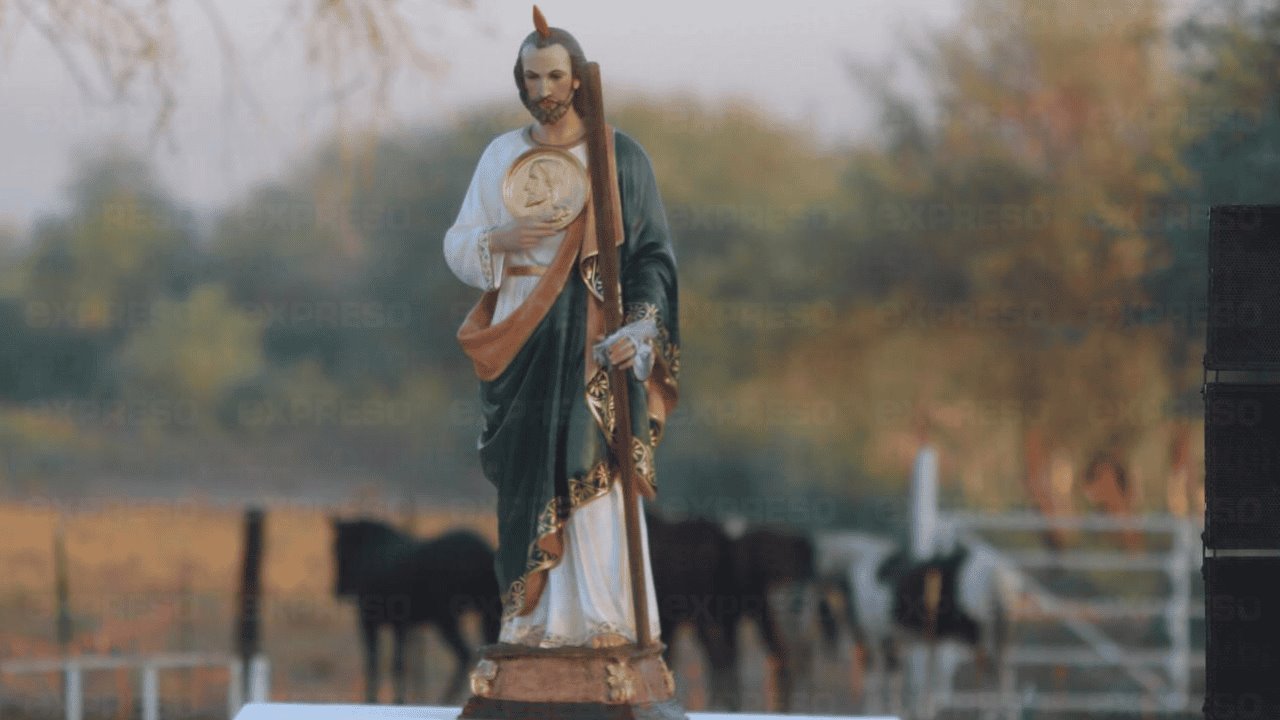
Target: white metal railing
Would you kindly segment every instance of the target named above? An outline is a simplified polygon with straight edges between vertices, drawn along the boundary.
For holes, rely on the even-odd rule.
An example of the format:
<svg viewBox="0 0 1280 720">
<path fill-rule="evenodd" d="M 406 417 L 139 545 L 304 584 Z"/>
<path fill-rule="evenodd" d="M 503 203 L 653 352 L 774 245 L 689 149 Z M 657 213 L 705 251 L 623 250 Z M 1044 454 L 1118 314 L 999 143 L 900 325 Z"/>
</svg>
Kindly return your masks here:
<svg viewBox="0 0 1280 720">
<path fill-rule="evenodd" d="M 1134 712 L 1185 711 L 1193 702 L 1189 695 L 1192 668 L 1203 667 L 1204 658 L 1191 652 L 1190 619 L 1205 617 L 1202 606 L 1192 607 L 1192 572 L 1199 572 L 1201 558 L 1196 541 L 1196 526 L 1190 521 L 1170 515 L 1141 515 L 1118 518 L 1093 514 L 1052 518 L 1030 512 L 990 515 L 967 512 L 940 513 L 944 526 L 957 541 L 995 554 L 1018 579 L 1024 597 L 1033 600 L 1035 609 L 1020 616 L 1056 619 L 1085 643 L 1085 647 L 1012 647 L 1008 660 L 1011 665 L 1065 665 L 1085 667 L 1117 667 L 1141 688 L 1141 693 L 1039 693 L 1033 688 L 1024 689 L 1018 698 L 1001 698 L 990 693 L 949 692 L 947 705 L 959 709 L 1008 707 L 1012 704 L 1046 710 L 1089 712 L 1107 711 Z M 1002 551 L 978 534 L 982 531 L 1043 531 L 1053 529 L 1101 532 L 1132 531 L 1169 536 L 1169 550 L 1134 553 L 1123 551 L 1064 551 L 1057 554 L 1039 550 Z M 1050 592 L 1025 571 L 1036 567 L 1084 571 L 1120 571 L 1162 573 L 1169 578 L 1169 590 L 1166 596 L 1147 600 L 1079 599 L 1062 597 Z M 1123 647 L 1098 625 L 1100 621 L 1162 616 L 1169 639 L 1168 651 Z"/>
<path fill-rule="evenodd" d="M 1102 531 L 1112 531 L 1130 529 L 1151 532 L 1177 533 L 1190 524 L 1188 520 L 1168 514 L 1148 514 L 1119 517 L 1095 514 L 1070 515 L 1051 517 L 1032 512 L 1024 511 L 996 514 L 988 514 L 965 511 L 949 511 L 944 513 L 948 523 L 956 527 L 991 530 L 1020 530 L 1041 531 L 1047 529 Z"/>
<path fill-rule="evenodd" d="M 25 675 L 57 673 L 63 676 L 65 720 L 83 720 L 84 675 L 89 672 L 126 668 L 139 670 L 140 675 L 141 720 L 160 720 L 159 673 L 165 670 L 205 667 L 226 667 L 229 673 L 227 696 L 228 718 L 234 718 L 246 701 L 244 690 L 243 663 L 240 658 L 224 655 L 193 653 L 166 653 L 145 656 L 85 655 L 57 658 L 0 661 L 0 675 Z M 266 702 L 270 694 L 270 662 L 265 656 L 257 655 L 250 660 L 248 702 Z"/>
<path fill-rule="evenodd" d="M 1038 711 L 1080 714 L 1097 713 L 1154 715 L 1161 712 L 1181 715 L 1200 712 L 1200 703 L 1161 704 L 1149 696 L 1136 693 L 1074 692 L 1041 692 L 1029 687 L 1011 701 L 995 693 L 973 692 L 954 692 L 947 700 L 947 706 L 951 709 L 981 711 L 997 708 L 1034 708 Z"/>
<path fill-rule="evenodd" d="M 1167 563 L 1166 555 L 1159 553 L 1122 554 L 1093 551 L 1078 551 L 1057 553 L 1048 551 L 1012 551 L 1003 553 L 1006 557 L 1020 567 L 1040 569 L 1049 568 L 1095 571 L 1123 570 L 1164 571 Z"/>
<path fill-rule="evenodd" d="M 1026 646 L 1012 649 L 1009 654 L 1009 660 L 1020 665 L 1038 665 L 1045 666 L 1068 665 L 1083 667 L 1109 667 L 1114 665 L 1113 661 L 1099 656 L 1095 649 L 1070 646 L 1047 646 Z M 1162 650 L 1130 650 L 1126 652 L 1132 662 L 1145 666 L 1162 666 L 1168 663 L 1168 653 Z M 1203 667 L 1206 662 L 1202 656 L 1190 658 L 1190 666 Z"/>
</svg>

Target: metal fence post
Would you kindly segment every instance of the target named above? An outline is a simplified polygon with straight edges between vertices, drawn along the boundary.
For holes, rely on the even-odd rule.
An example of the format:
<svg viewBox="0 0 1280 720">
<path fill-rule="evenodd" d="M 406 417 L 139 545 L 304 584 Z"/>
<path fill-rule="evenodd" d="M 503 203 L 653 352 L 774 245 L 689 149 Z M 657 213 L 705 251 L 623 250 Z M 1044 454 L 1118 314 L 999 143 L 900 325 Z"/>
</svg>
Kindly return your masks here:
<svg viewBox="0 0 1280 720">
<path fill-rule="evenodd" d="M 228 720 L 233 720 L 236 715 L 244 704 L 243 671 L 243 662 L 238 658 L 234 658 L 227 664 L 229 676 L 227 700 L 228 708 Z"/>
<path fill-rule="evenodd" d="M 1168 665 L 1172 690 L 1176 704 L 1181 705 L 1186 703 L 1190 687 L 1190 617 L 1191 579 L 1188 558 L 1192 555 L 1194 530 L 1189 521 L 1183 521 L 1175 529 L 1169 567 L 1171 586 L 1171 595 L 1167 618 L 1171 647 Z"/>
<path fill-rule="evenodd" d="M 73 660 L 64 665 L 64 687 L 66 720 L 83 720 L 82 669 L 78 663 Z"/>
<path fill-rule="evenodd" d="M 250 664 L 250 677 L 249 698 L 250 702 L 269 702 L 270 688 L 270 662 L 264 655 L 259 654 L 253 657 Z"/>
<path fill-rule="evenodd" d="M 159 720 L 159 694 L 158 671 L 156 666 L 151 664 L 145 664 L 142 669 L 141 677 L 142 681 L 142 720 Z"/>
</svg>

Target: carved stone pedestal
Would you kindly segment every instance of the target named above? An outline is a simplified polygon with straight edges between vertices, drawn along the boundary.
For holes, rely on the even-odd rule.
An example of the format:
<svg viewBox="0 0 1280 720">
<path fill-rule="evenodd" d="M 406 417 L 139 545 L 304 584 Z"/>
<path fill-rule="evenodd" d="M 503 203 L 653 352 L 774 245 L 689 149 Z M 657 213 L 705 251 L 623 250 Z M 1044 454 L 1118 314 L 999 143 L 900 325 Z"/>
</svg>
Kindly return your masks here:
<svg viewBox="0 0 1280 720">
<path fill-rule="evenodd" d="M 485 647 L 481 653 L 482 658 L 470 675 L 472 695 L 459 716 L 465 720 L 688 720 L 674 696 L 674 680 L 661 656 L 662 644 L 641 649 L 631 645 L 603 648 L 534 648 L 517 645 L 499 644 Z"/>
</svg>

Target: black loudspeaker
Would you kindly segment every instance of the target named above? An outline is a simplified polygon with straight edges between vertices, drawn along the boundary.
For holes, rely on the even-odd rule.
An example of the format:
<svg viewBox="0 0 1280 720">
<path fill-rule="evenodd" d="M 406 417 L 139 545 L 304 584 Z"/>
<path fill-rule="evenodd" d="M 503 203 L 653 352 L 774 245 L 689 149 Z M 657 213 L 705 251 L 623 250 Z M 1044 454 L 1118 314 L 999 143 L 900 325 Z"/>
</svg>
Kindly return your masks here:
<svg viewBox="0 0 1280 720">
<path fill-rule="evenodd" d="M 1280 719 L 1280 558 L 1219 558 L 1206 558 L 1204 568 L 1207 591 L 1206 697 L 1204 711 L 1206 720 Z"/>
<path fill-rule="evenodd" d="M 1250 382 L 1221 383 L 1217 374 L 1205 387 L 1205 484 L 1206 682 L 1205 717 L 1210 720 L 1280 719 L 1280 373 L 1280 232 L 1280 206 L 1219 206 L 1211 209 L 1205 371 L 1249 371 Z"/>
<path fill-rule="evenodd" d="M 1280 206 L 1251 206 L 1233 205 L 1211 207 L 1207 323 L 1206 369 L 1213 370 L 1280 369 Z"/>
<path fill-rule="evenodd" d="M 1215 550 L 1232 549 L 1280 548 L 1280 385 L 1208 383 L 1205 389 L 1206 415 L 1205 419 L 1206 509 L 1204 542 L 1206 546 Z"/>
</svg>

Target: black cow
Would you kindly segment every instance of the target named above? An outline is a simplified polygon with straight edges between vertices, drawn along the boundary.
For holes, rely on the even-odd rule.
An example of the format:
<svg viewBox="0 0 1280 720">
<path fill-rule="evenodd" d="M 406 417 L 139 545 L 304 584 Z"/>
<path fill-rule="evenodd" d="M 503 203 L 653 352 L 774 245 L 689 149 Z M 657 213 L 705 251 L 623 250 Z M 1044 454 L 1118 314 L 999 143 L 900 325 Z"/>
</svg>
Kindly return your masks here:
<svg viewBox="0 0 1280 720">
<path fill-rule="evenodd" d="M 737 629 L 742 620 L 753 620 L 758 626 L 776 670 L 775 680 L 782 712 L 788 707 L 792 684 L 789 645 L 779 626 L 776 606 L 770 601 L 776 591 L 808 586 L 814 579 L 814 549 L 809 537 L 774 527 L 754 527 L 732 540 L 719 523 L 701 519 L 668 521 L 649 513 L 646 518 L 656 597 L 662 630 L 670 640 L 681 623 L 691 623 L 712 667 L 712 705 L 740 710 Z M 668 662 L 673 662 L 668 644 Z"/>
<path fill-rule="evenodd" d="M 459 616 L 468 611 L 480 612 L 485 641 L 493 644 L 498 638 L 501 608 L 494 566 L 494 552 L 484 540 L 470 531 L 452 531 L 431 540 L 419 540 L 381 522 L 367 519 L 345 521 L 333 518 L 336 569 L 335 596 L 355 598 L 365 653 L 365 701 L 375 703 L 379 686 L 378 659 L 379 628 L 390 624 L 394 639 L 392 672 L 395 704 L 404 704 L 405 682 L 404 646 L 410 627 L 431 623 L 454 652 L 458 663 L 443 697 L 444 703 L 456 697 L 462 689 L 472 660 L 472 651 L 459 630 Z"/>
<path fill-rule="evenodd" d="M 800 639 L 795 633 L 789 640 L 779 620 L 779 610 L 785 610 L 788 627 L 806 618 L 805 601 L 810 598 L 816 578 L 814 545 L 811 536 L 780 527 L 764 525 L 750 528 L 734 541 L 734 563 L 743 618 L 756 621 L 773 664 L 779 712 L 789 712 L 793 684 L 792 669 L 795 664 L 792 642 Z M 780 606 L 775 602 L 779 594 L 783 595 L 786 605 Z"/>
<path fill-rule="evenodd" d="M 666 649 L 667 662 L 674 666 L 675 658 L 672 641 L 680 625 L 691 624 L 711 666 L 711 693 L 713 706 L 738 710 L 739 700 L 736 655 L 736 628 L 741 615 L 740 606 L 741 600 L 734 568 L 733 544 L 721 526 L 711 521 L 699 519 L 668 521 L 650 513 L 645 513 L 649 548 L 660 626 L 668 641 Z"/>
</svg>

